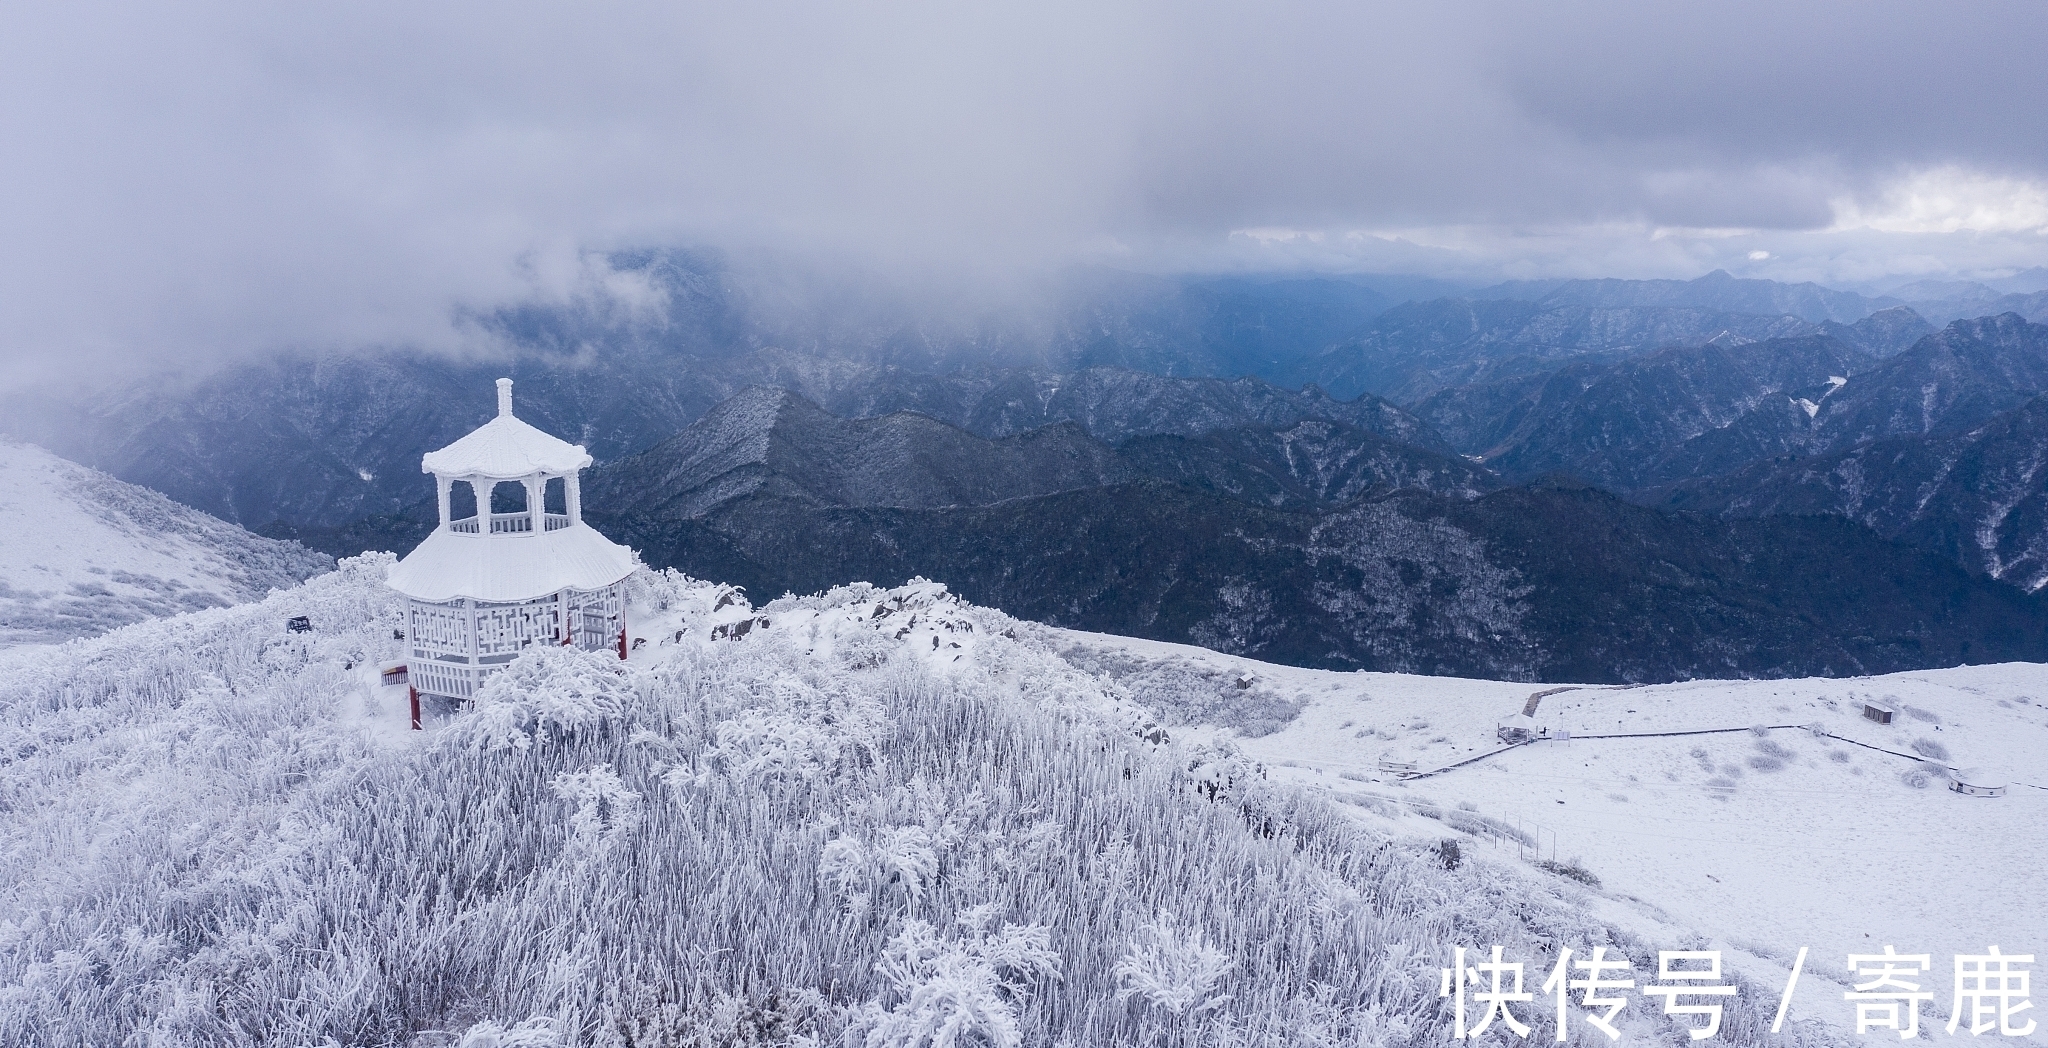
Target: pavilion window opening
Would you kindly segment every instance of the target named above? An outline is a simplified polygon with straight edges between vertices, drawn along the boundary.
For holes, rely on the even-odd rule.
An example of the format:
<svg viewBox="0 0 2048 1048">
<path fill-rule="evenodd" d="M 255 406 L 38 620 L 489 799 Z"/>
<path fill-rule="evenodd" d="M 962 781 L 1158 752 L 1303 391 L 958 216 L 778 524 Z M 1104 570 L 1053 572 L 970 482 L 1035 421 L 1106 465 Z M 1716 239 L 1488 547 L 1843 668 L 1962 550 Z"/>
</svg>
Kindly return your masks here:
<svg viewBox="0 0 2048 1048">
<path fill-rule="evenodd" d="M 524 485 L 517 481 L 507 480 L 500 480 L 491 484 L 491 497 L 492 513 L 494 517 L 507 514 L 524 513 L 528 510 L 527 493 Z"/>
<path fill-rule="evenodd" d="M 478 533 L 478 501 L 473 481 L 449 478 L 441 480 L 442 496 L 444 504 L 443 522 L 455 531 L 473 534 Z"/>
<path fill-rule="evenodd" d="M 501 480 L 490 485 L 490 501 L 492 509 L 490 528 L 491 534 L 522 534 L 535 532 L 531 481 Z"/>
</svg>

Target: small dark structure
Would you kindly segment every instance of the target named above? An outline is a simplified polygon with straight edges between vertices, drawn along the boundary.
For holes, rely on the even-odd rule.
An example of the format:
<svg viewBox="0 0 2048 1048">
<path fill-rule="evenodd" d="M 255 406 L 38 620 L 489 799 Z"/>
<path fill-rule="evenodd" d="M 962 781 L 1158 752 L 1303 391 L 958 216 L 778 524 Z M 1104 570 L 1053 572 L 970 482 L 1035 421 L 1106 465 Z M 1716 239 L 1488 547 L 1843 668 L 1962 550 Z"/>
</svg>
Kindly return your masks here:
<svg viewBox="0 0 2048 1048">
<path fill-rule="evenodd" d="M 313 627 L 308 616 L 301 615 L 289 618 L 286 624 L 288 632 L 295 634 L 312 632 Z"/>
<path fill-rule="evenodd" d="M 387 686 L 409 683 L 408 665 L 402 661 L 382 662 L 379 667 L 380 677 L 380 683 Z"/>
<path fill-rule="evenodd" d="M 1863 716 L 1868 719 L 1881 724 L 1891 724 L 1896 711 L 1889 706 L 1874 702 L 1865 702 L 1863 709 Z"/>
</svg>

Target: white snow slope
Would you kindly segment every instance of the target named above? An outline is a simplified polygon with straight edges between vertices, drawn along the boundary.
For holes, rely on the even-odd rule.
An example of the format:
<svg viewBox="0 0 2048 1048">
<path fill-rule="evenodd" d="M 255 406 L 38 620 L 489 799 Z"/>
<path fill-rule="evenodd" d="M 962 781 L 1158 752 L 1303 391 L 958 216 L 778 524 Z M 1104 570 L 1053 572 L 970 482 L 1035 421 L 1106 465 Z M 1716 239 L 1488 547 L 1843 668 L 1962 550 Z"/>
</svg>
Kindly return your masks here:
<svg viewBox="0 0 2048 1048">
<path fill-rule="evenodd" d="M 1907 784 L 1911 762 L 1795 730 L 1535 745 L 1421 781 L 1373 781 L 1383 753 L 1430 766 L 1486 751 L 1495 721 L 1520 712 L 1530 685 L 1286 669 L 1169 645 L 1053 630 L 965 604 L 931 583 L 783 598 L 758 609 L 724 587 L 641 571 L 630 581 L 632 658 L 545 648 L 523 655 L 464 711 L 433 711 L 427 732 L 405 730 L 405 689 L 376 684 L 402 608 L 382 582 L 390 555 L 368 555 L 254 604 L 173 616 L 64 646 L 0 652 L 0 1044 L 618 1046 L 731 1044 L 1441 1047 L 1454 1041 L 1437 974 L 1459 945 L 1525 962 L 1533 992 L 1564 948 L 1622 954 L 1648 979 L 1658 949 L 1722 949 L 1739 990 L 1712 1045 L 1846 1048 L 1841 955 L 1852 948 L 1936 954 L 1925 1029 L 1946 1019 L 1949 951 L 2044 951 L 2039 798 L 2029 786 L 1983 801 Z M 1852 681 L 1722 683 L 1557 693 L 1537 719 L 1581 732 L 1810 723 L 1877 744 L 1939 741 L 1955 756 L 2040 781 L 2042 668 L 2003 666 Z M 1619 1021 L 1623 1044 L 1686 1044 L 1690 1023 L 1635 995 Z M 1866 732 L 1848 712 L 1849 693 L 1899 696 L 1902 722 Z M 1488 1032 L 1488 1046 L 1563 1040 L 1542 994 L 1519 1010 L 1528 1040 Z M 1768 1032 L 1790 958 L 1800 945 L 1813 949 L 1784 1033 Z M 1600 875 L 1597 887 L 1537 867 L 1554 853 Z M 1571 1041 L 1607 1045 L 1574 1010 Z M 311 635 L 283 631 L 293 613 L 316 620 Z"/>
<path fill-rule="evenodd" d="M 1847 679 L 1700 681 L 1648 686 L 1578 688 L 1389 674 L 1323 672 L 1259 663 L 1192 647 L 1067 631 L 1061 648 L 1070 660 L 1106 668 L 1141 694 L 1195 697 L 1197 708 L 1176 714 L 1172 701 L 1154 702 L 1172 729 L 1210 740 L 1227 739 L 1279 778 L 1349 804 L 1362 822 L 1394 832 L 1430 832 L 1460 841 L 1463 851 L 1526 864 L 1548 860 L 1589 870 L 1601 884 L 1587 899 L 1593 913 L 1668 950 L 1704 940 L 1760 983 L 1781 991 L 1800 947 L 1810 948 L 1790 1013 L 1851 1029 L 1846 958 L 1851 953 L 1931 954 L 1933 968 L 1920 985 L 1937 993 L 1925 1013 L 1947 1023 L 1954 954 L 2033 953 L 2048 973 L 2048 665 L 2005 664 Z M 1381 760 L 1415 763 L 1422 773 L 1502 749 L 1500 725 L 1527 726 L 1572 736 L 1513 748 L 1469 765 L 1413 779 L 1380 770 Z M 2011 783 L 2004 798 L 1967 797 L 1947 790 L 1945 767 L 1974 768 Z M 1862 717 L 1866 699 L 1897 709 L 1889 726 Z M 1522 715 L 1530 696 L 1544 692 L 1534 717 Z M 1300 714 L 1279 725 L 1273 710 Z M 1216 696 L 1240 696 L 1223 711 Z"/>
<path fill-rule="evenodd" d="M 259 599 L 272 588 L 290 586 L 333 565 L 333 559 L 291 543 L 266 539 L 150 491 L 57 457 L 38 447 L 0 440 L 0 646 L 53 643 L 98 633 L 142 619 Z"/>
</svg>

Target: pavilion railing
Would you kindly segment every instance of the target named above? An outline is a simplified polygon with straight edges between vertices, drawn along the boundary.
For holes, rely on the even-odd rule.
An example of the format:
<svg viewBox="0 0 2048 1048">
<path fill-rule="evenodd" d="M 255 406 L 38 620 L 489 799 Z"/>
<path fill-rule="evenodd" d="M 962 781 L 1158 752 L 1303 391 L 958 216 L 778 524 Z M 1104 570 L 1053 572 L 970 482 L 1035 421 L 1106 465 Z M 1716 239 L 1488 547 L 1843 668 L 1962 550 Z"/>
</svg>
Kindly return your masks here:
<svg viewBox="0 0 2048 1048">
<path fill-rule="evenodd" d="M 490 518 L 490 534 L 507 534 L 528 533 L 532 532 L 532 522 L 529 513 L 515 513 L 492 514 Z M 480 523 L 478 518 L 472 517 L 449 522 L 450 531 L 463 534 L 480 534 Z M 566 514 L 548 513 L 544 515 L 544 530 L 550 532 L 570 527 L 570 519 Z"/>
</svg>

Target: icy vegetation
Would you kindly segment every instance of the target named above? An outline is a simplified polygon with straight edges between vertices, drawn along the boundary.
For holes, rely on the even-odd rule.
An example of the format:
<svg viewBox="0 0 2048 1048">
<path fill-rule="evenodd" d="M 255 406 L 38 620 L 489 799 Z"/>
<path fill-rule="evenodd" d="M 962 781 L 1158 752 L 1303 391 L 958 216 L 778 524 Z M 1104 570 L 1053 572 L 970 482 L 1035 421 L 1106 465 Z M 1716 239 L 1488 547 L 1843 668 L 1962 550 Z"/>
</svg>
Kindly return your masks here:
<svg viewBox="0 0 2048 1048">
<path fill-rule="evenodd" d="M 1128 688 L 1062 660 L 1049 632 L 961 602 L 933 583 L 882 591 L 861 584 L 753 608 L 736 591 L 665 574 L 633 579 L 633 659 L 547 649 L 524 656 L 465 712 L 443 711 L 423 733 L 402 730 L 403 690 L 376 687 L 375 662 L 395 655 L 399 606 L 381 582 L 390 557 L 370 554 L 263 602 L 141 623 L 92 640 L 0 655 L 0 1042 L 9 1045 L 460 1045 L 471 1048 L 583 1045 L 1445 1045 L 1452 1032 L 1436 974 L 1454 946 L 1500 945 L 1541 972 L 1563 944 L 1653 958 L 1652 948 L 1591 917 L 1582 885 L 1443 848 L 1439 836 L 1376 833 L 1310 789 L 1283 784 L 1227 746 L 1168 739 Z M 1765 987 L 1733 1004 L 1718 1037 L 1741 1046 L 1765 1042 L 1773 993 Z M 1635 1035 L 1684 1039 L 1646 1006 Z M 1531 1008 L 1532 1042 L 1555 1037 L 1542 1008 Z M 309 616 L 313 633 L 286 633 L 291 615 Z M 1829 1039 L 1804 1026 L 1784 1044 Z"/>
<path fill-rule="evenodd" d="M 55 642 L 100 633 L 138 620 L 259 599 L 274 587 L 287 587 L 333 566 L 332 558 L 291 543 L 262 538 L 157 494 L 55 456 L 37 447 L 0 440 L 0 583 L 0 646 Z"/>
</svg>

